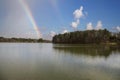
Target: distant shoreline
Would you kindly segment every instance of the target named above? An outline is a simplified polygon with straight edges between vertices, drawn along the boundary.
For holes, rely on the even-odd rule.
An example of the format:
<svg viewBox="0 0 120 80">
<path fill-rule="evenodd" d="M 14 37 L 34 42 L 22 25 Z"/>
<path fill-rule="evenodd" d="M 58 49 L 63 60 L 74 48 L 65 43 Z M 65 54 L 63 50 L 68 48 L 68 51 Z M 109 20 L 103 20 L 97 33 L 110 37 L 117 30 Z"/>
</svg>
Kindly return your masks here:
<svg viewBox="0 0 120 80">
<path fill-rule="evenodd" d="M 36 39 L 26 38 L 8 38 L 0 37 L 0 43 L 51 43 L 51 41 L 49 40 L 45 40 L 41 38 L 40 39 Z"/>
</svg>

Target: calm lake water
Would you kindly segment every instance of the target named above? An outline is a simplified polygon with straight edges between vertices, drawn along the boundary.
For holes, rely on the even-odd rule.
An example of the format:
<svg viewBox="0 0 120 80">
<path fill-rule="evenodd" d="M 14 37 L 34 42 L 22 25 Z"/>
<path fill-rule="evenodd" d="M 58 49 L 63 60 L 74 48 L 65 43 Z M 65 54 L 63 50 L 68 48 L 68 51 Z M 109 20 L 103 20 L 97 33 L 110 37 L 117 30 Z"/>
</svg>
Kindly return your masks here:
<svg viewBox="0 0 120 80">
<path fill-rule="evenodd" d="M 81 45 L 56 45 L 49 43 L 0 43 L 0 80 L 120 80 L 120 48 L 113 46 L 105 46 Z"/>
</svg>

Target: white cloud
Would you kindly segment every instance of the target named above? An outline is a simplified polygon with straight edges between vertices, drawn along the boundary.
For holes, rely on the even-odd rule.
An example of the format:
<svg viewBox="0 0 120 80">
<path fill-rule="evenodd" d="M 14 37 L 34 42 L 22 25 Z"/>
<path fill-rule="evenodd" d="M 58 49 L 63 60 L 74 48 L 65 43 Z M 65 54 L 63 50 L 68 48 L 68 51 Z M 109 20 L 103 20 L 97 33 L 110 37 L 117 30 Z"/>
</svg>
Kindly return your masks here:
<svg viewBox="0 0 120 80">
<path fill-rule="evenodd" d="M 80 22 L 79 23 L 79 18 L 76 22 L 72 22 L 71 25 L 73 28 L 77 28 Z"/>
<path fill-rule="evenodd" d="M 87 28 L 85 29 L 89 30 L 93 30 L 93 26 L 91 22 L 90 21 L 87 25 Z"/>
<path fill-rule="evenodd" d="M 80 18 L 82 18 L 84 16 L 83 11 L 83 6 L 81 6 L 80 9 L 76 9 L 73 13 L 74 17 L 76 21 L 75 21 L 71 23 L 71 27 L 76 28 L 77 28 L 80 22 Z"/>
<path fill-rule="evenodd" d="M 63 33 L 68 33 L 68 30 L 65 30 L 61 33 L 65 34 Z"/>
<path fill-rule="evenodd" d="M 83 17 L 83 6 L 81 6 L 80 9 L 75 10 L 73 14 L 75 19 L 81 19 L 79 18 Z"/>
<path fill-rule="evenodd" d="M 120 27 L 118 25 L 116 28 L 117 31 L 120 31 Z"/>
<path fill-rule="evenodd" d="M 53 37 L 57 34 L 53 31 L 51 31 L 50 34 L 51 37 Z"/>
<path fill-rule="evenodd" d="M 103 26 L 101 21 L 98 21 L 96 26 L 96 30 L 98 30 L 102 29 L 102 25 Z"/>
</svg>

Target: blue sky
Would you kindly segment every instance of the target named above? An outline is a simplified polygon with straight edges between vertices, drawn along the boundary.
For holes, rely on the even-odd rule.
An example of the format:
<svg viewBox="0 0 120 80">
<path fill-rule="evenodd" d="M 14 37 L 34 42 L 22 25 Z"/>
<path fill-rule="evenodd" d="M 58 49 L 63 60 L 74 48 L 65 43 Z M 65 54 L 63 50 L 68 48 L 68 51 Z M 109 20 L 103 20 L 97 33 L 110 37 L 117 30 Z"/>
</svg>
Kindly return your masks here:
<svg viewBox="0 0 120 80">
<path fill-rule="evenodd" d="M 120 0 L 24 0 L 29 7 L 36 23 L 39 28 L 43 38 L 47 39 L 51 39 L 51 35 L 52 36 L 55 34 L 73 31 L 76 30 L 83 30 L 90 29 L 88 30 L 97 29 L 102 29 L 106 28 L 111 31 L 116 30 L 120 31 L 120 9 L 119 11 L 120 5 Z M 18 37 L 33 38 L 37 38 L 35 31 L 32 26 L 27 16 L 27 15 L 19 3 L 18 0 L 0 0 L 0 36 L 11 37 Z M 76 16 L 80 17 L 78 18 L 74 17 Z M 83 9 L 81 8 L 82 6 L 83 8 Z M 77 13 L 81 12 L 80 13 L 80 14 Z"/>
</svg>

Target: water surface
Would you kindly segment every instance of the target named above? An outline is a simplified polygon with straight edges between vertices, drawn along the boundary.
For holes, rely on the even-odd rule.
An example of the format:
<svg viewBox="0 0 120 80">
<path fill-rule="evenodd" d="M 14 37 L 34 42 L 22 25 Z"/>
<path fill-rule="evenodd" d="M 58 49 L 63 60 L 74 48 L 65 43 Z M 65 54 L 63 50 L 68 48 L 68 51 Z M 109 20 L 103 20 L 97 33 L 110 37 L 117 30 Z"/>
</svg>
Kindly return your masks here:
<svg viewBox="0 0 120 80">
<path fill-rule="evenodd" d="M 50 43 L 0 43 L 0 80 L 120 80 L 120 48 L 119 48 L 115 46 L 102 46 L 96 45 L 98 46 L 92 45 L 54 45 Z"/>
</svg>

